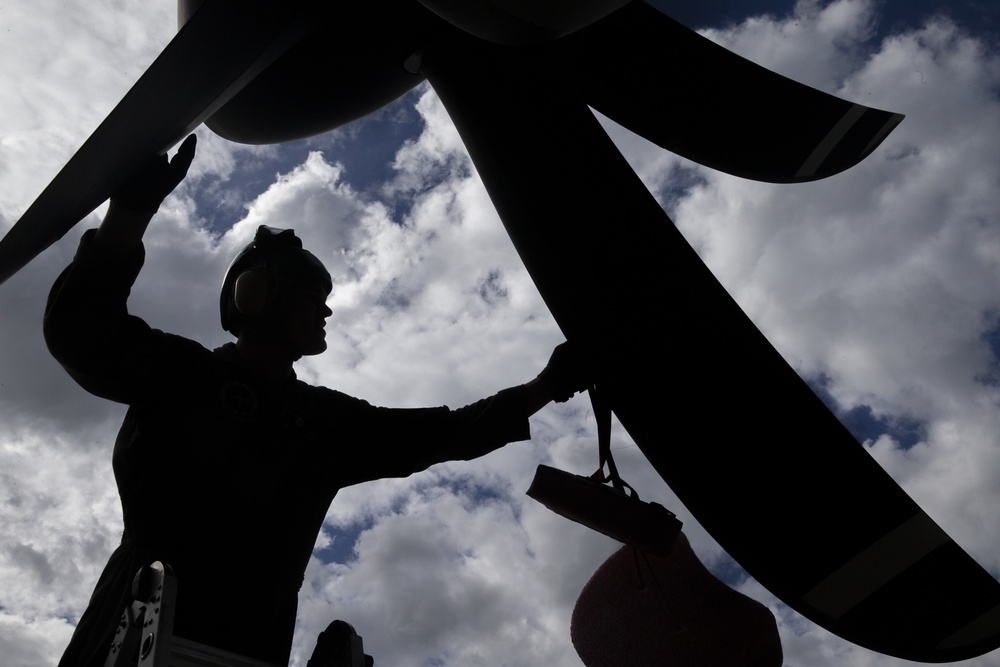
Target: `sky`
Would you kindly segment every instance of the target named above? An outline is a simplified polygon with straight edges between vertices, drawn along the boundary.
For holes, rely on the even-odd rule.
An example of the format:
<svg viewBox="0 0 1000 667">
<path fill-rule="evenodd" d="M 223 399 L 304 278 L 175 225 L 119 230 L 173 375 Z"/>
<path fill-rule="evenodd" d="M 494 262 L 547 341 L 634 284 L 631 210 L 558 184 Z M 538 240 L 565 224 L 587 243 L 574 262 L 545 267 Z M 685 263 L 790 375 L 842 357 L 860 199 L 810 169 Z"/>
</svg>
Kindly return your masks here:
<svg viewBox="0 0 1000 667">
<path fill-rule="evenodd" d="M 1000 572 L 1000 58 L 995 3 L 786 2 L 719 3 L 717 14 L 679 15 L 711 39 L 776 71 L 845 98 L 906 114 L 906 119 L 869 159 L 846 173 L 809 185 L 770 185 L 746 181 L 696 166 L 608 123 L 608 131 L 695 249 L 775 346 L 855 432 L 871 454 L 936 521 L 996 577 Z M 298 377 L 388 406 L 460 405 L 534 377 L 563 338 L 522 267 L 447 115 L 430 88 L 423 85 L 369 118 L 313 139 L 280 146 L 232 145 L 200 127 L 198 155 L 185 182 L 167 199 L 146 235 L 147 259 L 129 306 L 154 326 L 216 346 L 229 340 L 218 324 L 217 290 L 230 259 L 261 224 L 293 228 L 334 274 L 327 352 L 297 365 Z M 336 617 L 354 623 L 378 665 L 581 665 L 569 639 L 569 619 L 577 594 L 618 543 L 555 515 L 523 495 L 539 462 L 587 475 L 597 467 L 596 428 L 585 396 L 549 406 L 532 419 L 532 437 L 474 462 L 444 464 L 403 480 L 385 480 L 343 490 L 332 507 L 302 588 L 292 665 L 305 665 L 317 633 Z M 111 447 L 125 408 L 84 394 L 49 356 L 41 338 L 41 317 L 48 287 L 71 258 L 82 230 L 98 224 L 102 207 L 0 288 L 0 654 L 8 667 L 38 667 L 56 662 L 121 531 L 120 509 L 111 472 Z M 0 232 L 7 230 L 174 35 L 173 2 L 0 2 Z M 768 606 L 777 619 L 787 667 L 899 667 L 912 664 L 851 645 L 802 618 L 741 571 L 695 521 L 616 424 L 612 446 L 622 474 L 641 495 L 677 512 L 699 558 L 731 586 Z M 1000 651 L 963 663 L 972 667 L 1000 667 Z M 680 417 L 663 405 L 663 430 Z M 748 446 L 768 446 L 763 435 L 748 438 Z"/>
</svg>

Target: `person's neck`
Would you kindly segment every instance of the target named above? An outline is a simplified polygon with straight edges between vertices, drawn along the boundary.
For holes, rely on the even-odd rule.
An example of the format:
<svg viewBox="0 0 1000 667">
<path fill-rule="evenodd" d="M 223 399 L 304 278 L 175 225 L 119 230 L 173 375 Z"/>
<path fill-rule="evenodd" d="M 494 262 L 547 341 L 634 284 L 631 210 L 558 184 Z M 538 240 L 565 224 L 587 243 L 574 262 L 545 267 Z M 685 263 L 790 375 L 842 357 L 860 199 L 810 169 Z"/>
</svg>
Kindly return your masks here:
<svg viewBox="0 0 1000 667">
<path fill-rule="evenodd" d="M 279 382 L 287 379 L 293 374 L 292 365 L 295 360 L 290 358 L 282 352 L 280 348 L 270 341 L 260 339 L 252 335 L 241 334 L 236 342 L 236 347 L 241 363 L 250 373 L 267 381 Z"/>
</svg>

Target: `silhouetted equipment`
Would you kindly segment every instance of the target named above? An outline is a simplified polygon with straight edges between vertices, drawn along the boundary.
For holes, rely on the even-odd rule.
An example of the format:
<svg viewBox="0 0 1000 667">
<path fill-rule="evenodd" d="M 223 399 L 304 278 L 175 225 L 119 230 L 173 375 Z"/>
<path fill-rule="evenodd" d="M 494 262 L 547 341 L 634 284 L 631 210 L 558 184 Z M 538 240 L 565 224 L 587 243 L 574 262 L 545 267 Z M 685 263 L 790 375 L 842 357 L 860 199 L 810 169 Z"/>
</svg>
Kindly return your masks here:
<svg viewBox="0 0 1000 667">
<path fill-rule="evenodd" d="M 526 494 L 556 513 L 643 551 L 665 557 L 669 555 L 682 525 L 674 514 L 659 504 L 642 501 L 635 490 L 621 478 L 611 452 L 611 408 L 596 387 L 591 387 L 589 391 L 597 422 L 598 436 L 599 464 L 597 471 L 590 476 L 576 475 L 541 464 Z"/>
<path fill-rule="evenodd" d="M 169 567 L 157 561 L 139 570 L 134 578 L 132 587 L 133 603 L 125 609 L 120 626 L 110 648 L 105 667 L 252 667 L 279 667 L 273 664 L 179 637 L 173 634 L 179 584 Z M 374 667 L 373 658 L 364 654 L 362 639 L 350 624 L 337 620 L 318 636 L 315 649 L 306 667 Z M 252 609 L 232 609 L 227 607 L 225 592 L 220 589 L 218 614 L 254 613 Z M 239 585 L 252 585 L 252 582 L 239 582 Z"/>
<path fill-rule="evenodd" d="M 134 601 L 124 612 L 121 623 L 109 652 L 105 667 L 128 667 L 133 664 L 139 667 L 278 667 L 273 664 L 188 640 L 173 634 L 178 588 L 178 581 L 168 567 L 157 561 L 139 570 L 133 582 L 132 592 Z M 252 610 L 232 610 L 225 607 L 225 593 L 220 595 L 219 613 L 252 613 Z"/>
<path fill-rule="evenodd" d="M 374 661 L 372 657 L 365 654 L 363 648 L 363 640 L 349 623 L 341 620 L 335 620 L 319 635 L 315 649 L 306 667 L 373 667 Z"/>
<path fill-rule="evenodd" d="M 669 665 L 677 667 L 781 667 L 782 651 L 774 617 L 763 605 L 735 591 L 713 577 L 694 554 L 676 516 L 658 504 L 642 502 L 633 488 L 621 478 L 611 452 L 611 412 L 597 386 L 589 389 L 598 429 L 599 468 L 593 476 L 583 477 L 540 465 L 527 494 L 561 515 L 627 544 L 600 567 L 580 594 L 572 616 L 571 637 L 580 657 L 588 667 L 616 667 L 620 665 Z"/>
<path fill-rule="evenodd" d="M 362 117 L 427 79 L 445 104 L 528 271 L 566 337 L 592 357 L 613 410 L 639 447 L 698 521 L 757 580 L 792 607 L 834 633 L 868 648 L 912 660 L 935 662 L 967 659 L 1000 646 L 1000 584 L 964 552 L 898 487 L 765 339 L 692 250 L 601 128 L 588 105 L 657 144 L 703 164 L 746 178 L 779 183 L 820 179 L 855 165 L 874 150 L 902 117 L 835 98 L 770 72 L 700 37 L 640 1 L 618 7 L 618 0 L 591 0 L 585 5 L 562 22 L 531 15 L 536 3 L 367 0 L 334 3 L 327 0 L 182 0 L 180 33 L 0 243 L 0 280 L 6 279 L 104 201 L 137 166 L 173 145 L 202 122 L 233 141 L 265 143 L 312 135 Z M 545 30 L 570 33 L 546 42 Z"/>
<path fill-rule="evenodd" d="M 571 637 L 578 654 L 587 667 L 617 667 L 623 665 L 667 665 L 674 667 L 781 667 L 783 656 L 774 616 L 764 605 L 732 589 L 714 577 L 702 564 L 693 552 L 685 535 L 681 532 L 670 555 L 661 557 L 629 546 L 620 548 L 598 569 L 583 589 L 574 607 L 571 623 Z"/>
<path fill-rule="evenodd" d="M 847 102 L 769 71 L 710 42 L 643 3 L 635 1 L 608 15 L 622 0 L 550 3 L 551 18 L 531 16 L 533 2 L 457 3 L 444 0 L 369 0 L 338 4 L 322 0 L 179 0 L 180 32 L 0 243 L 0 283 L 63 235 L 125 183 L 137 165 L 167 150 L 203 122 L 220 135 L 241 143 L 274 143 L 316 135 L 374 112 L 421 83 L 430 72 L 420 70 L 425 53 L 453 53 L 459 59 L 467 43 L 492 44 L 470 36 L 484 33 L 484 26 L 494 26 L 493 43 L 526 45 L 500 50 L 521 52 L 559 70 L 554 74 L 574 89 L 573 96 L 663 147 L 719 170 L 758 180 L 790 183 L 820 179 L 850 167 L 872 152 L 903 116 Z M 577 150 L 584 150 L 590 139 L 583 136 Z M 547 38 L 576 29 L 555 42 Z M 445 21 L 427 7 L 445 12 Z"/>
</svg>

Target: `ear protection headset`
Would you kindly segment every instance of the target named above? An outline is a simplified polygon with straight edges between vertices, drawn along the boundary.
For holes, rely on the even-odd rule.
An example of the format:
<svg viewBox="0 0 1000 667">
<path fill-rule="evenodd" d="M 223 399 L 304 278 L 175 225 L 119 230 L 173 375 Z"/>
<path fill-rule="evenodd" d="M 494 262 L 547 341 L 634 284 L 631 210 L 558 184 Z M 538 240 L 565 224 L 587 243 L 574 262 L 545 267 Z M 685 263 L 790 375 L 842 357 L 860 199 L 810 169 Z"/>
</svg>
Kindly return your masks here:
<svg viewBox="0 0 1000 667">
<path fill-rule="evenodd" d="M 277 297 L 277 282 L 273 273 L 264 267 L 243 271 L 237 278 L 233 287 L 233 303 L 236 309 L 243 318 L 248 319 L 258 317 L 267 311 L 269 305 L 274 303 Z"/>
<path fill-rule="evenodd" d="M 282 298 L 283 284 L 293 280 L 316 279 L 323 281 L 328 291 L 333 287 L 331 277 L 318 259 L 303 248 L 301 240 L 289 229 L 278 229 L 262 225 L 258 228 L 254 240 L 243 249 L 232 262 L 224 279 L 220 297 L 220 315 L 223 328 L 237 336 L 241 325 L 259 320 L 264 321 L 273 314 Z"/>
</svg>

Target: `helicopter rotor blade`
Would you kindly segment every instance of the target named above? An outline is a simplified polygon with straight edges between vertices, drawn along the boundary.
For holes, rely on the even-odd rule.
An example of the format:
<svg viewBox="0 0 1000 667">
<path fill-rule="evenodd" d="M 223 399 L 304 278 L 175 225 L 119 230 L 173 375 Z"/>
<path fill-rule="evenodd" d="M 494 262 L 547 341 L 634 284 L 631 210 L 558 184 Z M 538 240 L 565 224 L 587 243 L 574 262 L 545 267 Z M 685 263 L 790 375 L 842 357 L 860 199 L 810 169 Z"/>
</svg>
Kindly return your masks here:
<svg viewBox="0 0 1000 667">
<path fill-rule="evenodd" d="M 518 253 L 562 331 L 593 363 L 597 384 L 637 446 L 697 520 L 757 580 L 793 608 L 829 630 L 859 645 L 911 660 L 942 663 L 977 656 L 1000 645 L 1000 630 L 988 622 L 1000 607 L 1000 585 L 928 517 L 845 428 L 780 355 L 710 272 L 629 166 L 562 72 L 537 54 L 479 43 L 426 50 L 423 70 L 453 119 Z"/>
<path fill-rule="evenodd" d="M 642 2 L 633 2 L 606 18 L 550 44 L 550 52 L 592 108 L 663 148 L 714 169 L 753 180 L 780 183 L 803 182 L 824 178 L 851 167 L 869 155 L 904 117 L 840 99 L 764 68 L 716 44 Z"/>
<path fill-rule="evenodd" d="M 200 7 L 126 95 L 0 241 L 0 284 L 65 234 L 122 185 L 137 166 L 166 151 L 194 129 L 316 24 L 316 12 L 325 11 L 322 4 L 313 0 L 299 0 L 278 6 L 264 0 L 208 0 Z M 221 49 L 219 35 L 230 35 Z"/>
</svg>

